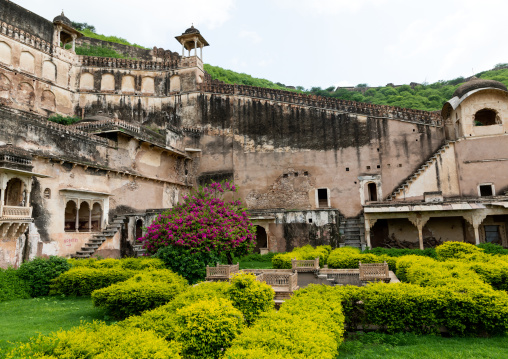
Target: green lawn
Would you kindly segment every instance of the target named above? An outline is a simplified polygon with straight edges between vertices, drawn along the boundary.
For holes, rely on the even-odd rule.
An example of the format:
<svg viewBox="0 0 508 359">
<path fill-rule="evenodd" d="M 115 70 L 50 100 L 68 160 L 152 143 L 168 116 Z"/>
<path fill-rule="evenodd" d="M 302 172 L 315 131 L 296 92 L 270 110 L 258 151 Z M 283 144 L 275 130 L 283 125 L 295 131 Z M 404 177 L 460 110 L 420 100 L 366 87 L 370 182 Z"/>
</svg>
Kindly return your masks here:
<svg viewBox="0 0 508 359">
<path fill-rule="evenodd" d="M 389 359 L 463 359 L 493 359 L 508 358 L 508 337 L 480 338 L 446 338 L 439 336 L 394 335 L 387 335 L 372 333 L 359 338 L 355 340 L 346 340 L 341 346 L 339 350 L 339 358 L 350 359 L 356 358 L 367 359 L 380 358 Z"/>
<path fill-rule="evenodd" d="M 269 253 L 264 255 L 256 254 L 252 254 L 245 256 L 241 258 L 234 258 L 233 263 L 239 262 L 240 269 L 268 269 L 272 268 L 272 258 L 277 253 Z"/>
<path fill-rule="evenodd" d="M 48 297 L 40 297 L 42 298 L 25 299 L 21 299 L 4 302 L 0 302 L 0 358 L 4 357 L 3 353 L 14 345 L 8 342 L 28 341 L 30 337 L 37 335 L 39 333 L 48 334 L 53 331 L 61 329 L 69 329 L 80 324 L 81 321 L 105 320 L 105 312 L 92 306 L 91 298 L 70 298 Z"/>
</svg>

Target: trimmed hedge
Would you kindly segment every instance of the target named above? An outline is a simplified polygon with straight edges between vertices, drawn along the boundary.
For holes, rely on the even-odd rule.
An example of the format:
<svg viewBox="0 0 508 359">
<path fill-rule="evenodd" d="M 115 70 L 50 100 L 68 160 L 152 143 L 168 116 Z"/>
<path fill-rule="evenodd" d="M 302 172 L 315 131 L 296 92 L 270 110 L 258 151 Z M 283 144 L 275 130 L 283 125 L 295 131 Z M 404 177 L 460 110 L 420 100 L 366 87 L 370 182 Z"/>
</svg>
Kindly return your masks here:
<svg viewBox="0 0 508 359">
<path fill-rule="evenodd" d="M 98 259 L 94 258 L 82 259 L 67 259 L 73 268 L 83 267 L 100 269 L 101 268 L 120 268 L 132 270 L 142 270 L 161 269 L 165 269 L 165 265 L 163 261 L 157 258 L 143 257 L 137 258 L 130 258 L 114 259 L 110 258 L 106 259 Z"/>
<path fill-rule="evenodd" d="M 365 254 L 386 255 L 392 257 L 398 257 L 410 255 L 424 256 L 432 258 L 438 258 L 436 253 L 435 248 L 427 248 L 423 250 L 419 249 L 407 249 L 389 248 L 375 247 L 377 248 L 367 249 L 363 250 L 361 253 Z"/>
<path fill-rule="evenodd" d="M 16 270 L 9 268 L 4 270 L 0 268 L 0 302 L 16 299 L 21 299 L 30 298 L 30 288 L 27 282 L 22 279 L 18 277 Z"/>
<path fill-rule="evenodd" d="M 368 253 L 366 254 L 362 254 L 359 249 L 350 247 L 344 247 L 335 249 L 331 252 L 328 258 L 328 264 L 329 268 L 338 268 L 342 269 L 353 268 L 359 268 L 359 262 L 366 263 L 383 263 L 385 260 L 388 264 L 390 270 L 395 271 L 396 267 L 397 258 L 386 255 L 377 255 Z"/>
<path fill-rule="evenodd" d="M 327 260 L 331 250 L 331 246 L 327 245 L 323 246 L 319 246 L 315 248 L 309 245 L 304 246 L 296 248 L 291 252 L 277 254 L 272 258 L 272 262 L 273 268 L 278 269 L 291 269 L 291 259 L 304 260 L 311 260 L 320 257 L 320 267 L 327 263 Z"/>
<path fill-rule="evenodd" d="M 131 270 L 127 270 L 120 267 L 111 267 L 97 268 L 82 266 L 78 266 L 62 274 L 52 281 L 50 295 L 84 296 L 90 296 L 93 291 L 99 289 L 108 287 L 113 284 L 124 281 L 134 276 L 138 272 Z"/>
<path fill-rule="evenodd" d="M 503 334 L 508 331 L 508 294 L 490 289 L 477 289 L 473 286 L 466 291 L 454 286 L 427 287 L 406 283 L 387 284 L 383 283 L 374 283 L 363 287 L 344 286 L 334 288 L 341 297 L 348 327 L 355 328 L 363 324 L 376 324 L 389 333 L 409 331 L 422 334 L 437 332 L 440 327 L 445 327 L 451 335 L 492 335 Z"/>
<path fill-rule="evenodd" d="M 175 339 L 177 330 L 176 317 L 177 311 L 198 301 L 205 300 L 211 300 L 216 299 L 225 300 L 229 299 L 227 291 L 230 286 L 229 282 L 203 282 L 187 288 L 187 290 L 177 295 L 173 300 L 166 304 L 157 308 L 145 312 L 138 316 L 132 316 L 117 324 L 127 327 L 133 327 L 148 330 L 154 330 L 160 336 L 169 341 Z"/>
<path fill-rule="evenodd" d="M 255 275 L 240 272 L 231 278 L 231 285 L 227 290 L 230 299 L 235 307 L 241 311 L 247 324 L 250 325 L 259 317 L 261 313 L 262 313 L 274 308 L 274 304 L 273 300 L 275 293 L 271 286 L 256 280 Z"/>
<path fill-rule="evenodd" d="M 332 287 L 312 285 L 296 292 L 292 298 L 284 303 L 278 312 L 272 311 L 263 314 L 253 326 L 247 329 L 233 341 L 232 346 L 225 353 L 224 357 L 237 359 L 294 358 L 298 359 L 311 358 L 334 359 L 338 353 L 338 348 L 341 342 L 344 329 L 344 319 L 339 298 L 335 295 Z"/>
<path fill-rule="evenodd" d="M 480 253 L 484 250 L 475 245 L 463 242 L 452 241 L 448 241 L 436 247 L 437 259 L 443 261 L 447 260 L 460 258 L 462 255 Z"/>
<path fill-rule="evenodd" d="M 214 298 L 207 300 L 201 300 L 183 308 L 176 313 L 176 339 L 183 347 L 183 354 L 185 358 L 191 359 L 212 358 L 216 359 L 222 357 L 222 351 L 228 348 L 232 342 L 241 332 L 244 326 L 244 319 L 241 312 L 237 309 L 233 307 L 232 303 L 228 300 Z"/>
<path fill-rule="evenodd" d="M 32 297 L 45 296 L 49 294 L 51 281 L 62 273 L 68 271 L 71 267 L 65 258 L 55 256 L 51 256 L 48 258 L 36 258 L 31 261 L 23 263 L 17 271 L 17 275 L 28 283 L 30 290 L 30 294 Z"/>
<path fill-rule="evenodd" d="M 138 273 L 129 279 L 123 282 L 117 283 L 105 288 L 96 290 L 92 294 L 92 301 L 95 306 L 105 308 L 114 318 L 125 318 L 131 315 L 136 315 L 146 310 L 152 309 L 162 305 L 170 301 L 178 294 L 187 289 L 188 284 L 185 279 L 169 270 L 154 270 L 152 271 L 142 272 Z"/>
<path fill-rule="evenodd" d="M 168 342 L 151 331 L 144 331 L 134 328 L 123 328 L 116 325 L 109 326 L 100 322 L 83 324 L 68 331 L 61 331 L 47 335 L 41 335 L 19 345 L 6 354 L 5 359 L 21 358 L 93 358 L 114 359 L 118 358 L 127 359 L 148 359 L 157 358 L 180 359 L 180 344 L 173 342 Z"/>
</svg>

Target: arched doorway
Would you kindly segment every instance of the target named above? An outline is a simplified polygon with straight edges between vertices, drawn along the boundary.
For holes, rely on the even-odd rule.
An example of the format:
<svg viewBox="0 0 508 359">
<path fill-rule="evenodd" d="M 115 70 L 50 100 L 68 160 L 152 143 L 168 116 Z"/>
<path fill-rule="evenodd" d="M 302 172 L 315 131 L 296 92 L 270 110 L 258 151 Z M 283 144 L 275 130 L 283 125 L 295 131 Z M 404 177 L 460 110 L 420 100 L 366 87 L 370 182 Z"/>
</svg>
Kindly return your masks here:
<svg viewBox="0 0 508 359">
<path fill-rule="evenodd" d="M 89 204 L 86 202 L 82 202 L 79 209 L 78 218 L 79 227 L 78 228 L 79 232 L 90 232 L 91 228 L 90 227 L 90 219 L 91 215 L 90 208 Z"/>
<path fill-rule="evenodd" d="M 5 199 L 5 206 L 24 206 L 25 204 L 23 203 L 25 199 L 24 196 L 24 183 L 18 178 L 13 178 L 8 181 L 6 188 Z"/>
<path fill-rule="evenodd" d="M 377 186 L 375 183 L 371 182 L 367 184 L 368 196 L 368 201 L 377 201 Z"/>
<path fill-rule="evenodd" d="M 135 230 L 135 238 L 136 240 L 143 236 L 143 221 L 142 219 L 138 219 L 137 221 L 136 219 Z"/>
<path fill-rule="evenodd" d="M 92 231 L 95 232 L 100 232 L 101 230 L 102 216 L 102 209 L 100 204 L 95 202 L 92 208 L 91 219 Z"/>
<path fill-rule="evenodd" d="M 76 231 L 76 213 L 77 215 L 76 203 L 73 201 L 68 201 L 65 208 L 64 229 L 65 232 L 72 232 Z"/>
<path fill-rule="evenodd" d="M 260 248 L 267 248 L 267 235 L 266 231 L 263 227 L 258 225 L 257 227 L 256 225 L 256 242 L 255 253 L 259 253 L 261 252 Z"/>
</svg>

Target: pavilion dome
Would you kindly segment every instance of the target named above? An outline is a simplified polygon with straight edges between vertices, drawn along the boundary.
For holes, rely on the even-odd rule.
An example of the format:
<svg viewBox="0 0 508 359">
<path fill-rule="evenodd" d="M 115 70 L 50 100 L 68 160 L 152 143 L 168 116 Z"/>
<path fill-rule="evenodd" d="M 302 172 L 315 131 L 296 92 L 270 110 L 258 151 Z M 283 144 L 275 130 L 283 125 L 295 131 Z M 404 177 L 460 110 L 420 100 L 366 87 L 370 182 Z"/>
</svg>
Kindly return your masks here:
<svg viewBox="0 0 508 359">
<path fill-rule="evenodd" d="M 494 80 L 490 80 L 474 78 L 473 79 L 463 84 L 456 89 L 452 97 L 456 97 L 460 98 L 469 92 L 475 90 L 483 88 L 495 88 L 503 90 L 508 91 L 507 87 L 502 83 Z"/>
<path fill-rule="evenodd" d="M 54 23 L 59 22 L 60 22 L 71 27 L 72 27 L 72 23 L 71 23 L 70 19 L 65 16 L 63 10 L 61 14 L 61 15 L 56 16 L 53 20 Z"/>
</svg>

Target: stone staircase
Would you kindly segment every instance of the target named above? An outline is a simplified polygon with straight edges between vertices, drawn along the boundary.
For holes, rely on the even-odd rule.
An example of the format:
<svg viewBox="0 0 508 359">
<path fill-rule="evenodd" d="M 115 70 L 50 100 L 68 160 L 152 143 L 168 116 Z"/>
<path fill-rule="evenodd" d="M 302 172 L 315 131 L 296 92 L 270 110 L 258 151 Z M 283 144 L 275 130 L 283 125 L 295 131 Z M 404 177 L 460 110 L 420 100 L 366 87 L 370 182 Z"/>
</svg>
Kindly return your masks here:
<svg viewBox="0 0 508 359">
<path fill-rule="evenodd" d="M 397 196 L 405 191 L 415 180 L 419 178 L 422 173 L 423 173 L 438 160 L 443 153 L 449 148 L 451 144 L 457 141 L 447 141 L 444 145 L 439 148 L 426 162 L 422 165 L 410 176 L 403 181 L 400 186 L 396 188 L 394 192 L 389 195 L 386 200 L 390 201 L 394 200 Z"/>
<path fill-rule="evenodd" d="M 364 234 L 364 221 L 362 216 L 356 218 L 341 218 L 340 227 L 341 235 L 341 239 L 343 239 L 343 245 L 346 246 L 356 247 L 362 249 L 362 245 Z"/>
<path fill-rule="evenodd" d="M 90 258 L 102 244 L 108 239 L 112 238 L 121 228 L 126 218 L 125 216 L 115 216 L 112 221 L 103 231 L 99 233 L 93 234 L 91 240 L 90 238 L 86 244 L 75 254 L 71 255 L 72 258 Z"/>
<path fill-rule="evenodd" d="M 139 257 L 143 256 L 146 252 L 146 249 L 142 248 L 142 244 L 135 244 L 132 246 L 135 254 L 135 257 Z"/>
</svg>

